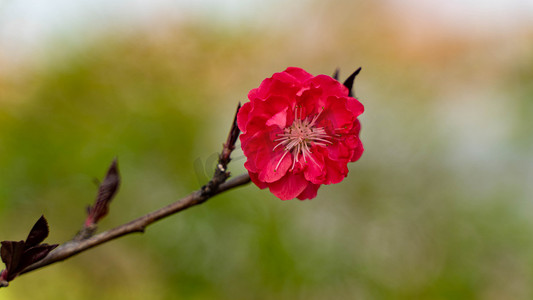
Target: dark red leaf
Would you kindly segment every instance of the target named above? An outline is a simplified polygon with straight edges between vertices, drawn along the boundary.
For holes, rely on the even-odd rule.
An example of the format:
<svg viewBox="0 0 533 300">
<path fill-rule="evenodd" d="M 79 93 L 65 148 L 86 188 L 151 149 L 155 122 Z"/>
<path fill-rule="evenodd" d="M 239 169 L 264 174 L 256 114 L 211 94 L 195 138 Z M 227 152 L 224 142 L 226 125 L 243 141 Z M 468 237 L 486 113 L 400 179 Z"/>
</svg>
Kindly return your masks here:
<svg viewBox="0 0 533 300">
<path fill-rule="evenodd" d="M 27 267 L 36 262 L 42 259 L 51 251 L 58 246 L 57 244 L 53 245 L 43 244 L 40 243 L 48 236 L 49 231 L 47 222 L 43 215 L 35 224 L 28 235 L 26 241 L 1 241 L 0 256 L 6 267 L 0 276 L 1 285 L 6 286 L 6 281 L 8 282 L 12 280 Z"/>
<path fill-rule="evenodd" d="M 362 68 L 360 66 L 358 69 L 347 78 L 343 84 L 344 86 L 348 88 L 349 92 L 349 96 L 352 97 L 353 95 L 353 90 L 352 92 L 353 86 L 353 84 L 356 76 L 358 75 Z"/>
<path fill-rule="evenodd" d="M 116 193 L 120 184 L 120 175 L 119 175 L 117 159 L 115 159 L 110 166 L 106 175 L 99 188 L 96 200 L 94 205 L 87 210 L 89 215 L 86 222 L 86 226 L 97 223 L 100 219 L 107 215 L 109 209 L 109 205 Z"/>
<path fill-rule="evenodd" d="M 35 224 L 31 230 L 26 240 L 25 245 L 26 243 L 26 248 L 29 248 L 39 244 L 40 243 L 48 236 L 49 232 L 48 224 L 44 216 L 41 216 L 37 222 Z"/>
<path fill-rule="evenodd" d="M 2 245 L 0 251 L 2 260 L 6 266 L 6 268 L 9 277 L 5 279 L 10 281 L 12 276 L 16 276 L 16 274 L 13 270 L 17 269 L 19 265 L 24 254 L 25 247 L 24 246 L 24 241 L 2 241 L 1 244 Z"/>
<path fill-rule="evenodd" d="M 19 273 L 25 269 L 25 268 L 42 259 L 50 252 L 58 246 L 57 244 L 50 245 L 46 244 L 41 244 L 34 247 L 30 248 L 25 251 L 23 256 L 17 268 L 17 273 Z"/>
</svg>

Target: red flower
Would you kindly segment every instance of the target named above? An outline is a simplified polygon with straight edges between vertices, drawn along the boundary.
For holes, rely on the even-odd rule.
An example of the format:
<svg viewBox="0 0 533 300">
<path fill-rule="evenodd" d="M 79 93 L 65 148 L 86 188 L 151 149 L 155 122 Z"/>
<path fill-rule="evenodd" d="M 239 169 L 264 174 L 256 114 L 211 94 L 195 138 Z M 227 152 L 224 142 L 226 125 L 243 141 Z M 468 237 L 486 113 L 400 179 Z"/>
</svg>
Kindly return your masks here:
<svg viewBox="0 0 533 300">
<path fill-rule="evenodd" d="M 348 172 L 347 163 L 357 161 L 363 152 L 363 146 L 359 138 L 360 124 L 357 117 L 363 113 L 365 107 L 356 99 L 349 96 L 350 92 L 348 88 L 333 78 L 325 75 L 314 76 L 299 68 L 291 67 L 264 80 L 259 87 L 251 90 L 248 96 L 250 102 L 244 104 L 237 114 L 238 127 L 242 132 L 240 137 L 242 148 L 247 160 L 244 165 L 248 171 L 252 181 L 261 189 L 268 187 L 273 194 L 283 200 L 288 200 L 296 197 L 301 200 L 315 198 L 320 185 L 338 183 L 346 177 Z"/>
</svg>

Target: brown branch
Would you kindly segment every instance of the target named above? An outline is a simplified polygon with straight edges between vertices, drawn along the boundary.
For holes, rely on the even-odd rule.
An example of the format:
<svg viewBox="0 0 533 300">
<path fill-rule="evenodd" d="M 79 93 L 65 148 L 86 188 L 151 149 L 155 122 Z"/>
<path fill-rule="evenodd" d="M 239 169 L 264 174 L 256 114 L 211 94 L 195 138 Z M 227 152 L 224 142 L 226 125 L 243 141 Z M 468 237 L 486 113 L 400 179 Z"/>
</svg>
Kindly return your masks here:
<svg viewBox="0 0 533 300">
<path fill-rule="evenodd" d="M 179 212 L 193 206 L 203 203 L 212 197 L 221 193 L 246 184 L 250 182 L 250 178 L 248 174 L 241 175 L 227 181 L 230 175 L 227 169 L 227 165 L 230 161 L 230 154 L 234 150 L 236 141 L 240 131 L 236 123 L 236 119 L 237 113 L 240 107 L 239 103 L 227 140 L 223 145 L 223 149 L 219 156 L 219 160 L 212 179 L 200 189 L 177 201 L 164 207 L 129 222 L 109 230 L 93 236 L 88 235 L 81 238 L 78 236 L 72 240 L 63 244 L 50 253 L 43 259 L 25 268 L 20 274 L 28 273 L 54 263 L 62 261 L 82 252 L 102 244 L 126 235 L 137 232 L 143 233 L 146 227 L 159 220 Z"/>
<path fill-rule="evenodd" d="M 219 160 L 212 179 L 205 185 L 201 189 L 202 194 L 208 195 L 215 191 L 217 187 L 227 179 L 231 175 L 227 170 L 227 166 L 231 160 L 230 156 L 232 151 L 235 149 L 235 144 L 238 137 L 240 133 L 237 123 L 237 114 L 242 104 L 239 103 L 235 113 L 234 119 L 226 141 L 223 145 L 223 149 L 219 156 Z"/>
<path fill-rule="evenodd" d="M 250 182 L 250 178 L 248 174 L 243 174 L 222 184 L 214 191 L 209 194 L 203 194 L 201 190 L 196 191 L 174 203 L 127 223 L 96 235 L 82 241 L 70 241 L 63 244 L 53 251 L 42 260 L 26 268 L 21 274 L 23 274 L 66 259 L 94 247 L 125 235 L 138 232 L 142 234 L 147 226 L 159 220 L 191 207 L 202 203 L 214 196 L 237 187 L 244 185 Z"/>
</svg>

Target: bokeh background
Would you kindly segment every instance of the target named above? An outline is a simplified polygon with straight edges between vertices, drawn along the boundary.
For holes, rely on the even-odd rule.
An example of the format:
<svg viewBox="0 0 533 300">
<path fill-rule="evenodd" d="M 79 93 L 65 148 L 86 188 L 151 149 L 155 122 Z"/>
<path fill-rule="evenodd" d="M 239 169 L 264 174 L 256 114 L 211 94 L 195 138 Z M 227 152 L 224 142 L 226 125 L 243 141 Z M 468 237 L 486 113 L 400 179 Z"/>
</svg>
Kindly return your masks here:
<svg viewBox="0 0 533 300">
<path fill-rule="evenodd" d="M 350 165 L 350 175 L 339 185 L 322 187 L 316 200 L 283 202 L 251 185 L 228 192 L 204 204 L 154 224 L 145 233 L 122 238 L 60 263 L 15 279 L 9 288 L 0 290 L 1 300 L 41 299 L 533 299 L 533 3 L 528 0 L 458 1 L 389 0 L 375 1 L 259 0 L 203 1 L 2 0 L 0 8 L 0 240 L 21 240 L 42 213 L 51 226 L 50 243 L 63 243 L 75 234 L 85 218 L 85 207 L 93 201 L 97 188 L 93 178 L 102 178 L 111 160 L 117 155 L 124 183 L 100 229 L 107 229 L 161 207 L 200 187 L 212 173 L 214 158 L 226 136 L 237 103 L 247 101 L 247 92 L 273 73 L 294 65 L 316 74 L 331 74 L 339 66 L 342 80 L 360 65 L 363 69 L 356 82 L 356 94 L 367 110 L 361 118 L 363 129 L 361 135 L 366 150 L 360 161 Z M 230 168 L 234 175 L 244 172 L 242 151 L 236 151 Z"/>
</svg>

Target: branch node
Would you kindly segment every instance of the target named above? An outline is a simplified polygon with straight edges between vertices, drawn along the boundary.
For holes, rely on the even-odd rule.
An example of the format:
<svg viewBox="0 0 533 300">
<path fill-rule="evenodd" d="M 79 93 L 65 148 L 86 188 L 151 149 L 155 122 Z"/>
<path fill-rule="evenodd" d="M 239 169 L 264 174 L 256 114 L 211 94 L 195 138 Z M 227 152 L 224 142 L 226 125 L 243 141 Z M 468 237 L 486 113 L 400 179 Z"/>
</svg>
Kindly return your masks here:
<svg viewBox="0 0 533 300">
<path fill-rule="evenodd" d="M 82 228 L 76 235 L 73 239 L 73 241 L 80 241 L 85 240 L 91 237 L 96 232 L 97 228 L 97 224 L 94 223 L 90 224 L 90 225 L 82 227 Z"/>
</svg>

